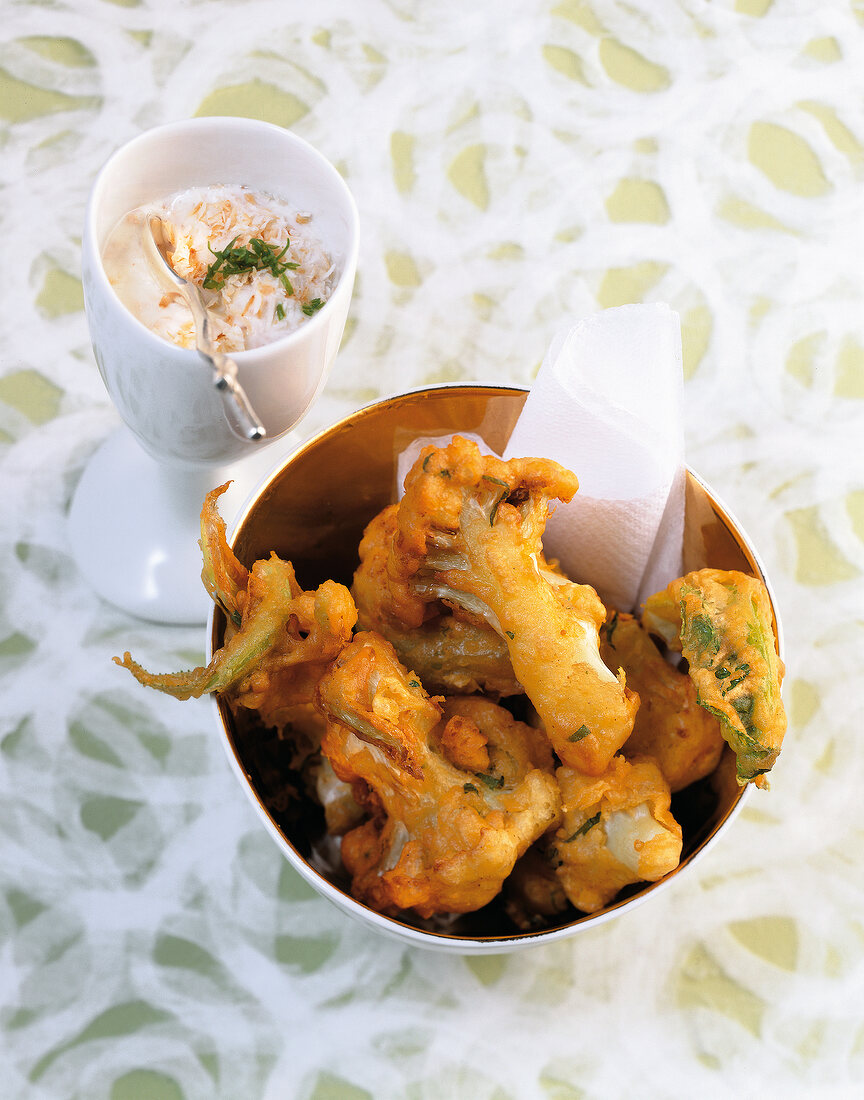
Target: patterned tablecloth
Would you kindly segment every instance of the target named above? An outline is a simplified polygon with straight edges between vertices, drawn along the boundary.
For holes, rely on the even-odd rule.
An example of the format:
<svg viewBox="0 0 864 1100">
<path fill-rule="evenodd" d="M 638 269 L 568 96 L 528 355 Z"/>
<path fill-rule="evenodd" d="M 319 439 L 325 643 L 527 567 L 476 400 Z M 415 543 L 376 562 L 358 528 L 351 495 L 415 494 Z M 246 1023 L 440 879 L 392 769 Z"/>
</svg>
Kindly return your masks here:
<svg viewBox="0 0 864 1100">
<path fill-rule="evenodd" d="M 0 481 L 2 535 L 0 625 L 0 1078 L 3 1097 L 144 1100 L 208 1097 L 324 1100 L 851 1096 L 864 1082 L 864 921 L 861 662 L 864 647 L 864 7 L 860 0 L 438 0 L 283 0 L 4 0 L 0 33 L 2 219 Z M 664 299 L 683 319 L 687 458 L 730 504 L 760 549 L 776 587 L 787 639 L 788 740 L 768 793 L 757 792 L 724 840 L 692 871 L 637 911 L 558 945 L 481 959 L 413 951 L 375 936 L 317 897 L 282 860 L 229 771 L 205 700 L 183 704 L 141 689 L 109 659 L 128 647 L 153 668 L 188 667 L 203 655 L 202 630 L 146 625 L 99 601 L 76 572 L 64 527 L 70 496 L 88 457 L 119 421 L 95 369 L 82 302 L 79 250 L 85 200 L 99 166 L 118 145 L 152 125 L 202 114 L 252 115 L 295 129 L 338 165 L 356 196 L 363 225 L 359 275 L 344 344 L 323 395 L 293 440 L 384 394 L 447 380 L 529 384 L 553 332 L 586 309 Z"/>
</svg>

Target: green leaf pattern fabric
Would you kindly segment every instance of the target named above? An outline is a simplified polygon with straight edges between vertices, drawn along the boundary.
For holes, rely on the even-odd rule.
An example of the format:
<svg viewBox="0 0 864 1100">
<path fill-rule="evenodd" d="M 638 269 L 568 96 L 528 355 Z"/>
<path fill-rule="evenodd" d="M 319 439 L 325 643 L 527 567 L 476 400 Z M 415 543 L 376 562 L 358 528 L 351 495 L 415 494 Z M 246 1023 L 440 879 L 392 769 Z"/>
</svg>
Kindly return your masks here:
<svg viewBox="0 0 864 1100">
<path fill-rule="evenodd" d="M 324 0 L 314 5 L 256 0 L 10 0 L 0 28 L 0 215 L 7 270 L 0 289 L 0 696 L 0 1093 L 24 1100 L 192 1100 L 197 1097 L 380 1100 L 857 1096 L 864 1076 L 861 659 L 864 648 L 864 245 L 860 200 L 864 181 L 864 6 L 739 0 L 439 0 Z M 667 301 L 683 318 L 687 458 L 729 504 L 762 553 L 784 618 L 790 732 L 769 793 L 756 792 L 727 836 L 691 871 L 635 912 L 556 944 L 495 958 L 435 956 L 377 937 L 320 899 L 281 858 L 227 767 L 207 701 L 182 703 L 140 689 L 109 658 L 128 647 L 151 667 L 187 667 L 203 657 L 202 631 L 142 624 L 101 602 L 78 575 L 64 531 L 69 499 L 88 457 L 119 421 L 96 371 L 82 304 L 79 249 L 87 193 L 101 164 L 122 143 L 154 124 L 207 114 L 249 115 L 294 129 L 338 165 L 359 203 L 363 246 L 344 345 L 321 398 L 283 449 L 381 395 L 450 380 L 530 384 L 553 333 L 579 312 L 635 301 Z"/>
</svg>

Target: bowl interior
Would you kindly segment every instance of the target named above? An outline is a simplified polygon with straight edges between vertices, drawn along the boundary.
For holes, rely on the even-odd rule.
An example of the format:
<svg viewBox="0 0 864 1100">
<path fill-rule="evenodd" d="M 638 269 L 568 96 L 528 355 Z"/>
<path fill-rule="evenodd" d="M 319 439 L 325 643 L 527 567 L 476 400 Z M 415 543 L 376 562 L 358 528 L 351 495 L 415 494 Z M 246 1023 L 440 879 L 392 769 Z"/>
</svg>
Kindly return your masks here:
<svg viewBox="0 0 864 1100">
<path fill-rule="evenodd" d="M 502 451 L 525 401 L 527 391 L 495 386 L 453 386 L 402 395 L 355 413 L 308 442 L 284 462 L 257 491 L 237 520 L 231 541 L 236 554 L 247 565 L 273 551 L 293 562 L 300 585 L 312 589 L 329 577 L 349 586 L 358 561 L 357 548 L 365 525 L 381 508 L 397 499 L 397 462 L 399 454 L 416 438 L 475 432 L 494 450 Z M 228 744 L 259 808 L 292 853 L 335 887 L 348 893 L 349 884 L 326 837 L 322 811 L 302 794 L 302 786 L 288 768 L 289 750 L 273 731 L 263 731 L 248 720 L 235 718 L 221 700 L 217 706 Z M 687 472 L 684 571 L 709 566 L 743 571 L 764 579 L 757 558 L 729 516 L 697 475 Z M 745 791 L 736 784 L 734 756 L 727 746 L 716 773 L 673 796 L 672 811 L 683 827 L 684 841 L 679 874 L 730 819 Z M 667 879 L 628 887 L 600 914 L 586 915 L 572 909 L 539 931 L 521 932 L 510 923 L 499 898 L 475 913 L 439 921 L 395 920 L 438 936 L 484 941 L 531 939 L 557 929 L 594 920 L 652 892 Z M 220 646 L 225 620 L 217 610 L 212 623 L 211 652 Z"/>
</svg>

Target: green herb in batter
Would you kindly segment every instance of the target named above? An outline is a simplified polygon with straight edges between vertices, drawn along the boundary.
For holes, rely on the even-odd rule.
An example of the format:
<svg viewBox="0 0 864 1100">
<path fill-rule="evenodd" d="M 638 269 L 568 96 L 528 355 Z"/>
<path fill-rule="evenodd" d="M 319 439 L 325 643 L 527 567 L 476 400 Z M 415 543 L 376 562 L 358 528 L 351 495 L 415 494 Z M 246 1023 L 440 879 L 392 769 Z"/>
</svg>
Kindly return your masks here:
<svg viewBox="0 0 864 1100">
<path fill-rule="evenodd" d="M 505 492 L 500 495 L 495 502 L 489 517 L 490 526 L 494 526 L 495 521 L 500 504 L 507 498 L 510 492 L 509 487 L 505 485 Z M 491 480 L 498 480 L 496 479 L 488 479 Z"/>
<path fill-rule="evenodd" d="M 565 843 L 569 843 L 578 838 L 584 835 L 600 821 L 601 813 L 599 812 L 587 819 L 570 837 L 566 838 Z"/>
<path fill-rule="evenodd" d="M 481 773 L 475 773 L 476 777 L 484 783 L 489 789 L 500 789 L 504 787 L 505 780 L 503 775 L 497 776 Z"/>
</svg>

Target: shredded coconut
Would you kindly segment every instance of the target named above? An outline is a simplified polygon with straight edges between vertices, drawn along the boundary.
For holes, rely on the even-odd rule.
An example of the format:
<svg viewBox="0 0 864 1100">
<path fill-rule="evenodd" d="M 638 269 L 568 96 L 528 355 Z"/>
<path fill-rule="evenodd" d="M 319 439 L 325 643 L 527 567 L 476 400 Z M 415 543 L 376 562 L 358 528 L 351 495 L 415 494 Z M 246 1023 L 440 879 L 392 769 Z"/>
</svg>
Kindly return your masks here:
<svg viewBox="0 0 864 1100">
<path fill-rule="evenodd" d="M 153 332 L 182 347 L 195 347 L 195 329 L 189 309 L 179 292 L 167 292 L 152 270 L 141 243 L 141 234 L 148 232 L 148 218 L 153 212 L 161 215 L 173 246 L 172 265 L 179 275 L 202 288 L 211 323 L 211 336 L 219 351 L 234 352 L 261 346 L 290 333 L 306 322 L 329 297 L 339 276 L 336 266 L 310 228 L 311 215 L 265 193 L 240 186 L 217 185 L 186 190 L 129 212 L 110 234 L 102 257 L 107 275 L 122 301 Z M 264 267 L 227 275 L 217 287 L 204 288 L 208 271 L 224 249 L 246 247 L 253 240 L 261 240 L 272 247 L 274 257 L 289 245 L 274 270 Z M 286 261 L 292 265 L 280 275 L 276 273 Z"/>
</svg>

